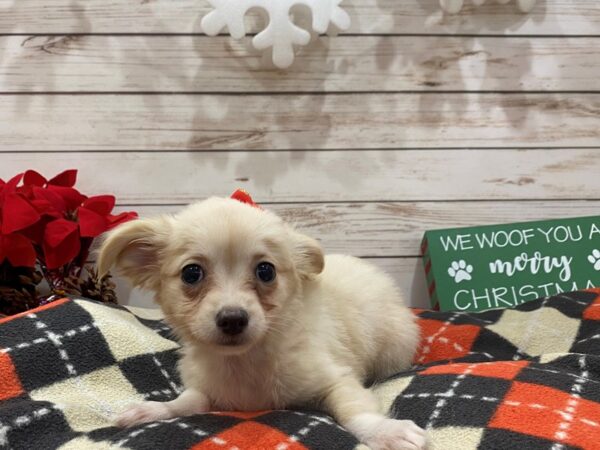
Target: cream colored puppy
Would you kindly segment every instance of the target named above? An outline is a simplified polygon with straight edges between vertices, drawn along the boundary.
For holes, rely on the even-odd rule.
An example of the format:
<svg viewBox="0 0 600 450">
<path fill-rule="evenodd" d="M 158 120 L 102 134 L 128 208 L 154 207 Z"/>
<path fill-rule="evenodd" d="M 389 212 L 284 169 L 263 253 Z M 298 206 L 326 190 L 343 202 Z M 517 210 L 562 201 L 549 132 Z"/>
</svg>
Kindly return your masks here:
<svg viewBox="0 0 600 450">
<path fill-rule="evenodd" d="M 368 380 L 384 378 L 409 367 L 418 343 L 418 328 L 390 278 L 371 265 L 357 258 L 338 255 L 324 256 L 316 241 L 295 231 L 274 214 L 233 199 L 212 198 L 190 206 L 177 215 L 138 220 L 124 224 L 110 233 L 102 246 L 98 263 L 100 272 L 105 273 L 113 264 L 136 285 L 154 291 L 156 300 L 181 341 L 183 353 L 179 368 L 186 389 L 177 399 L 165 403 L 145 402 L 126 410 L 117 419 L 118 425 L 124 426 L 217 410 L 250 410 L 279 409 L 302 404 L 324 409 L 372 450 L 421 449 L 425 447 L 425 432 L 412 422 L 388 418 L 381 412 L 374 395 L 362 385 Z"/>
</svg>

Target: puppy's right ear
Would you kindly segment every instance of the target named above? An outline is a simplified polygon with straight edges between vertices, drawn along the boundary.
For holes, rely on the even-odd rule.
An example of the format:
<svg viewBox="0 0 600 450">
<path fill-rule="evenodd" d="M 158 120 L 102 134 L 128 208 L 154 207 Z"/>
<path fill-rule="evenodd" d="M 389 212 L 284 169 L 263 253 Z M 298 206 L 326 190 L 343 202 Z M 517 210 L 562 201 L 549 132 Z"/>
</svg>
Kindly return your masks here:
<svg viewBox="0 0 600 450">
<path fill-rule="evenodd" d="M 290 231 L 293 244 L 293 258 L 299 273 L 303 278 L 309 278 L 322 272 L 325 264 L 323 251 L 320 245 L 316 240 L 295 231 Z"/>
<path fill-rule="evenodd" d="M 137 219 L 121 225 L 109 232 L 101 246 L 97 263 L 99 275 L 104 276 L 114 266 L 136 286 L 156 290 L 160 281 L 159 268 L 159 253 L 165 245 L 170 228 L 169 220 L 165 217 L 153 219 Z"/>
</svg>

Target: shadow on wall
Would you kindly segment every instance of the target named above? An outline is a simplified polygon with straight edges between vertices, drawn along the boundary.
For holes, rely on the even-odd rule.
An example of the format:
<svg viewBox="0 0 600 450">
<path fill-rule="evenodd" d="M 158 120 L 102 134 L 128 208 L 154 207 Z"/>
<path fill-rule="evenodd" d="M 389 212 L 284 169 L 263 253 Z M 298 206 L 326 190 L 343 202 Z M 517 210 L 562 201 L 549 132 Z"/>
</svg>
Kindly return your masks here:
<svg viewBox="0 0 600 450">
<path fill-rule="evenodd" d="M 328 60 L 328 42 L 313 34 L 311 43 L 306 47 L 297 48 L 295 63 L 285 71 L 278 69 L 273 65 L 271 51 L 259 52 L 253 48 L 250 37 L 243 38 L 242 44 L 228 39 L 221 40 L 217 49 L 214 41 L 208 42 L 208 38 L 192 37 L 199 61 L 215 55 L 229 55 L 225 63 L 228 74 L 239 72 L 251 76 L 250 81 L 244 76 L 238 87 L 234 78 L 226 93 L 209 98 L 214 105 L 199 105 L 190 126 L 193 131 L 186 144 L 186 149 L 199 150 L 223 148 L 245 150 L 253 149 L 258 151 L 246 153 L 242 161 L 237 161 L 235 172 L 240 175 L 235 180 L 242 187 L 251 185 L 268 190 L 278 178 L 282 178 L 291 170 L 297 170 L 304 164 L 305 150 L 326 148 L 333 122 L 333 112 L 328 109 L 329 96 L 310 94 L 326 92 L 323 78 L 305 76 L 314 72 L 333 71 L 333 62 Z M 308 8 L 294 7 L 293 12 L 294 22 L 305 29 L 311 29 L 312 17 Z M 259 9 L 252 9 L 247 22 L 257 29 L 264 29 L 268 19 L 265 12 Z M 202 152 L 194 153 L 194 159 L 200 164 L 210 160 L 217 170 L 222 169 L 229 163 L 227 158 L 208 158 Z M 298 77 L 310 81 L 310 93 L 303 94 L 293 81 Z M 192 86 L 200 86 L 207 77 L 202 68 L 198 66 L 196 79 L 189 81 Z M 254 101 L 247 103 L 244 109 L 236 109 L 240 96 L 252 96 Z M 289 161 L 284 161 L 271 150 L 292 150 Z M 253 117 L 252 123 L 257 124 L 251 128 L 241 126 L 244 115 Z M 247 93 L 249 84 L 258 95 Z"/>
<path fill-rule="evenodd" d="M 539 23 L 546 21 L 546 0 L 537 0 L 535 7 L 528 13 L 522 13 L 519 9 L 515 0 L 511 0 L 504 5 L 494 0 L 486 0 L 482 6 L 475 6 L 472 0 L 464 0 L 464 6 L 458 14 L 447 14 L 441 9 L 439 0 L 412 0 L 417 2 L 419 7 L 424 11 L 425 22 L 421 24 L 424 33 L 438 31 L 461 34 L 501 34 L 507 32 L 519 30 L 525 22 L 532 21 Z M 382 5 L 389 2 L 393 4 L 393 0 L 376 0 Z"/>
<path fill-rule="evenodd" d="M 313 149 L 326 148 L 338 111 L 327 110 L 327 106 L 334 102 L 322 96 L 294 94 L 278 97 L 289 101 L 272 102 L 259 111 L 235 111 L 230 108 L 232 95 L 216 96 L 205 100 L 198 96 L 198 107 L 184 138 L 187 142 L 163 143 L 171 148 L 199 150 L 224 148 L 247 149 Z M 211 92 L 203 75 L 202 59 L 211 61 L 214 66 L 217 55 L 231 54 L 223 63 L 230 73 L 244 72 L 244 82 L 238 87 L 232 85 L 231 90 L 242 93 L 248 84 L 257 85 L 257 91 L 268 92 L 284 89 L 294 93 L 293 82 L 295 78 L 310 79 L 309 83 L 303 82 L 303 88 L 318 93 L 333 89 L 325 76 L 311 78 L 311 74 L 350 73 L 357 70 L 350 61 L 328 59 L 328 39 L 315 39 L 311 46 L 298 52 L 301 57 L 288 72 L 276 71 L 266 63 L 270 56 L 257 57 L 257 52 L 240 52 L 240 45 L 233 46 L 229 39 L 221 39 L 219 44 L 196 36 L 190 36 L 198 56 L 180 63 L 194 65 L 197 76 L 190 75 L 177 64 L 166 64 L 163 57 L 159 65 L 154 61 L 152 48 L 137 52 L 135 65 L 147 67 L 149 74 L 143 82 L 149 85 L 148 91 L 160 91 L 164 89 L 164 79 L 170 79 L 169 89 L 173 89 L 173 80 L 179 81 L 182 92 Z M 518 58 L 511 59 L 511 79 L 502 81 L 501 85 L 486 75 L 506 62 L 498 54 L 503 48 L 493 48 L 493 42 L 488 39 L 440 37 L 427 50 L 426 54 L 394 47 L 399 40 L 381 37 L 376 52 L 377 66 L 383 75 L 393 65 L 413 66 L 415 75 L 424 92 L 434 89 L 463 90 L 492 90 L 501 89 L 520 90 L 520 78 L 530 70 L 530 49 L 527 40 L 523 39 Z M 544 2 L 539 0 L 532 15 L 514 14 L 515 4 L 499 5 L 491 1 L 475 10 L 467 4 L 463 13 L 452 17 L 474 32 L 483 29 L 481 14 L 489 20 L 498 15 L 505 27 L 516 26 L 529 17 L 543 17 Z M 460 118 L 469 105 L 448 101 L 449 96 L 421 94 L 415 119 L 422 123 L 439 124 L 447 113 Z M 26 43 L 34 51 L 67 52 L 85 37 L 78 36 L 40 37 Z M 437 0 L 419 0 L 418 4 L 388 0 L 378 0 L 380 7 L 380 14 L 398 21 L 403 8 L 421 7 L 426 11 L 440 11 Z M 31 90 L 53 90 L 55 71 L 52 65 L 55 58 L 47 58 L 39 86 L 31 86 Z M 461 66 L 474 59 L 485 60 L 477 65 L 486 68 L 479 79 L 463 80 Z M 85 15 L 85 8 L 80 2 L 72 1 L 72 8 L 77 18 L 77 29 L 88 30 L 91 26 Z M 264 125 L 247 129 L 237 126 L 238 118 L 245 114 L 256 115 Z M 142 77 L 141 71 L 128 68 L 114 75 L 125 87 L 130 77 Z M 160 115 L 162 96 L 142 96 L 149 111 L 157 111 Z M 523 125 L 523 116 L 511 116 L 514 94 L 506 105 L 507 116 L 515 128 Z M 95 55 L 106 65 L 111 63 L 110 40 L 106 40 L 109 48 Z M 357 109 L 361 109 L 365 116 L 378 105 L 364 104 L 357 100 Z M 296 123 L 294 114 L 298 111 L 311 111 L 303 123 Z M 360 21 L 358 8 L 352 3 L 348 8 L 355 16 L 354 20 Z M 357 119 L 356 127 L 363 127 L 369 133 L 368 122 Z M 389 147 L 402 147 L 403 140 L 401 135 Z M 32 98 L 24 95 L 17 102 L 28 102 Z M 20 103 L 17 111 L 26 111 L 26 104 Z M 395 126 L 408 128 L 411 123 L 400 123 Z M 148 38 L 139 39 L 141 49 Z M 345 89 L 338 80 L 335 89 Z M 52 101 L 53 96 L 45 96 L 45 101 Z M 255 78 L 249 82 L 246 78 L 249 74 Z M 266 104 L 271 95 L 263 95 Z M 453 110 L 446 112 L 451 103 Z M 160 30 L 160 18 L 156 18 Z M 497 11 L 511 11 L 501 14 Z M 231 84 L 237 81 L 232 77 Z"/>
<path fill-rule="evenodd" d="M 0 66 L 7 66 L 10 60 L 14 57 L 23 59 L 23 54 L 28 53 L 26 58 L 30 60 L 35 57 L 36 52 L 44 52 L 50 54 L 54 52 L 59 53 L 77 41 L 81 36 L 68 35 L 56 35 L 8 36 L 4 39 L 8 48 L 0 50 Z M 55 92 L 56 76 L 55 60 L 51 58 L 44 58 L 44 64 L 39 70 L 39 84 L 33 84 L 29 86 L 26 92 Z M 78 1 L 73 0 L 68 7 L 73 17 L 73 25 L 70 27 L 78 33 L 88 33 L 92 32 L 91 22 L 85 16 L 85 8 Z M 14 115 L 23 116 L 29 111 L 33 97 L 24 95 L 14 99 Z M 7 8 L 0 8 L 0 15 L 11 8 L 17 12 L 13 16 L 20 17 L 17 5 L 18 0 L 14 0 Z M 41 100 L 51 105 L 54 99 L 53 95 L 44 95 Z M 14 33 L 20 33 L 19 23 L 14 23 Z M 10 53 L 14 48 L 22 50 L 15 55 Z M 20 45 L 13 44 L 17 40 L 21 41 Z M 17 63 L 17 67 L 22 65 Z M 10 31 L 5 32 L 9 35 Z"/>
<path fill-rule="evenodd" d="M 420 258 L 416 260 L 416 264 L 409 292 L 410 292 L 410 297 L 405 299 L 406 304 L 411 307 L 430 309 L 429 297 L 425 275 L 423 266 Z"/>
<path fill-rule="evenodd" d="M 313 40 L 308 49 L 311 53 L 311 57 L 300 62 L 296 59 L 294 64 L 286 71 L 279 70 L 273 66 L 271 52 L 257 52 L 252 46 L 250 36 L 243 39 L 243 47 L 237 44 L 233 45 L 230 40 L 222 40 L 222 47 L 218 49 L 218 55 L 228 54 L 226 64 L 228 74 L 239 72 L 252 75 L 251 79 L 235 86 L 236 79 L 232 79 L 232 86 L 228 88 L 227 94 L 216 97 L 218 103 L 212 111 L 205 109 L 198 109 L 190 126 L 194 131 L 187 143 L 187 147 L 192 150 L 222 147 L 244 149 L 317 149 L 326 147 L 331 121 L 330 115 L 323 112 L 323 106 L 327 99 L 323 96 L 310 96 L 299 94 L 280 94 L 284 91 L 297 92 L 293 85 L 294 78 L 304 71 L 309 71 L 312 64 L 328 64 L 328 49 L 324 42 L 313 35 Z M 252 86 L 261 97 L 261 101 L 252 103 L 262 105 L 258 110 L 247 109 L 241 110 L 232 108 L 232 96 L 247 95 L 248 85 Z M 306 29 L 310 29 L 311 16 L 308 8 L 294 8 L 295 23 Z M 267 13 L 260 9 L 256 8 L 250 11 L 251 22 L 256 29 L 263 29 L 268 23 Z M 213 46 L 203 46 L 208 40 L 195 38 L 194 44 L 199 60 L 206 59 L 215 50 Z M 266 125 L 246 129 L 240 128 L 239 116 L 251 115 L 257 119 L 253 122 Z M 317 125 L 312 129 L 309 123 L 298 123 L 294 119 L 297 111 L 311 111 L 311 123 Z M 206 77 L 199 66 L 196 79 L 190 81 L 193 86 L 201 86 Z M 323 79 L 313 81 L 312 88 L 314 92 L 325 92 Z M 297 141 L 298 128 L 307 131 L 305 140 Z M 210 129 L 203 129 L 207 123 L 212 123 L 217 131 L 213 137 Z M 304 48 L 299 48 L 296 53 L 302 54 Z M 219 115 L 213 118 L 206 115 Z"/>
<path fill-rule="evenodd" d="M 459 118 L 463 116 L 469 104 L 457 102 L 448 103 L 448 95 L 434 93 L 439 90 L 460 91 L 523 91 L 521 80 L 531 69 L 531 46 L 527 38 L 520 39 L 518 54 L 503 55 L 503 52 L 510 52 L 510 48 L 498 44 L 498 39 L 462 36 L 458 37 L 440 36 L 426 38 L 435 40 L 428 45 L 426 53 L 390 47 L 402 40 L 392 40 L 386 37 L 380 38 L 378 48 L 378 69 L 385 71 L 397 63 L 396 58 L 402 59 L 402 65 L 413 67 L 416 84 L 423 87 L 417 112 L 420 123 L 442 123 L 446 115 L 450 113 Z M 489 33 L 501 35 L 503 31 L 516 30 L 529 20 L 540 21 L 545 20 L 545 0 L 539 0 L 531 13 L 525 15 L 519 11 L 515 2 L 499 4 L 493 0 L 488 0 L 483 6 L 475 7 L 470 0 L 466 0 L 462 12 L 454 15 L 446 14 L 440 9 L 439 0 L 416 0 L 423 13 L 418 16 L 426 19 L 418 27 L 420 33 L 433 33 L 484 34 Z M 402 33 L 402 28 L 408 21 L 399 12 L 400 5 L 392 0 L 377 0 L 381 12 L 396 19 L 392 29 Z M 505 105 L 505 116 L 513 127 L 521 127 L 525 125 L 524 117 L 513 114 L 514 96 Z M 474 59 L 479 67 L 485 67 L 485 71 L 475 74 L 469 79 L 464 79 L 464 66 L 469 66 Z M 498 79 L 487 76 L 503 66 L 510 67 L 511 77 Z M 521 102 L 527 101 L 526 95 L 522 93 Z M 410 8 L 405 14 L 410 14 Z"/>
</svg>

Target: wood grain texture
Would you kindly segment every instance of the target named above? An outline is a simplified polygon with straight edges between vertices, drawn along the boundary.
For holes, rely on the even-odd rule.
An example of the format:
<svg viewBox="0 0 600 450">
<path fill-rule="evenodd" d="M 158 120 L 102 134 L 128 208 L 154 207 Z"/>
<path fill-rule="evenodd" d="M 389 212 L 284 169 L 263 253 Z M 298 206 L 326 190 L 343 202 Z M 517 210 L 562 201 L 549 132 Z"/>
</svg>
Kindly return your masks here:
<svg viewBox="0 0 600 450">
<path fill-rule="evenodd" d="M 326 252 L 350 254 L 362 257 L 403 257 L 419 255 L 421 239 L 425 230 L 561 218 L 600 215 L 600 201 L 485 201 L 481 202 L 425 202 L 351 203 L 299 204 L 281 204 L 263 205 L 267 209 L 273 211 L 305 233 L 318 239 Z M 136 206 L 117 207 L 118 211 L 135 210 L 142 217 L 149 217 L 161 214 L 171 214 L 181 210 L 184 205 L 142 205 Z"/>
<path fill-rule="evenodd" d="M 168 36 L 95 36 L 0 36 L 0 52 L 3 64 L 0 68 L 0 92 L 282 92 L 367 92 L 375 89 L 379 91 L 517 91 L 521 90 L 600 91 L 600 38 L 551 38 L 539 39 L 523 38 L 388 36 L 341 36 L 316 40 L 313 45 L 299 51 L 293 66 L 285 72 L 274 70 L 260 53 L 251 51 L 246 43 L 233 41 L 226 37 Z"/>
<path fill-rule="evenodd" d="M 391 276 L 397 284 L 406 304 L 413 307 L 427 308 L 429 305 L 429 298 L 427 293 L 423 267 L 420 258 L 367 258 L 365 259 L 379 267 Z M 117 286 L 117 297 L 122 300 L 127 299 L 126 304 L 134 306 L 149 307 L 157 307 L 150 292 L 132 288 L 128 282 L 120 277 L 115 278 Z"/>
<path fill-rule="evenodd" d="M 600 94 L 427 94 L 378 94 L 303 95 L 23 95 L 5 96 L 0 103 L 0 140 L 3 150 L 71 151 L 90 150 L 153 150 L 336 149 L 484 147 L 597 146 L 600 139 Z"/>
<path fill-rule="evenodd" d="M 425 276 L 421 258 L 365 258 L 369 261 L 382 269 L 392 277 L 398 286 L 406 304 L 413 307 L 425 308 L 429 307 L 429 297 L 427 291 Z"/>
<path fill-rule="evenodd" d="M 142 215 L 174 211 L 182 204 L 213 195 L 229 195 L 236 187 L 245 187 L 260 201 L 320 240 L 327 250 L 365 257 L 394 276 L 410 305 L 424 307 L 428 302 L 418 248 L 424 229 L 598 214 L 600 203 L 600 9 L 599 0 L 540 0 L 529 15 L 518 14 L 513 1 L 503 6 L 491 0 L 478 9 L 468 0 L 460 15 L 442 15 L 437 0 L 345 0 L 354 23 L 348 32 L 334 38 L 315 38 L 310 47 L 301 50 L 290 72 L 275 71 L 248 41 L 201 36 L 198 22 L 209 9 L 203 0 L 0 0 L 0 117 L 0 178 L 32 167 L 49 176 L 71 166 L 80 168 L 80 188 L 87 193 L 114 192 L 126 209 L 138 209 Z M 257 32 L 265 22 L 253 14 L 247 20 L 249 32 Z M 132 304 L 148 302 L 148 295 L 133 291 Z M 120 293 L 124 299 L 128 286 L 119 280 Z"/>
<path fill-rule="evenodd" d="M 50 176 L 69 167 L 78 167 L 80 171 L 80 186 L 83 192 L 96 193 L 114 192 L 124 204 L 163 204 L 186 203 L 212 195 L 228 196 L 236 187 L 245 187 L 260 202 L 300 202 L 456 200 L 523 199 L 600 199 L 600 149 L 567 149 L 546 150 L 432 150 L 292 152 L 195 152 L 25 153 L 21 152 L 0 154 L 0 178 L 6 178 L 21 171 L 32 168 Z"/>
<path fill-rule="evenodd" d="M 526 15 L 519 13 L 513 1 L 506 5 L 500 5 L 491 1 L 476 9 L 469 0 L 465 0 L 465 7 L 461 13 L 455 16 L 442 14 L 437 0 L 347 0 L 343 3 L 354 21 L 348 33 L 405 34 L 446 33 L 509 35 L 513 34 L 552 35 L 556 34 L 575 35 L 597 34 L 600 26 L 600 7 L 597 0 L 539 0 L 533 11 Z M 200 33 L 200 19 L 209 9 L 208 3 L 195 0 L 51 0 L 3 0 L 0 4 L 0 33 L 61 33 Z M 254 16 L 249 18 L 247 30 L 254 32 L 262 28 L 264 21 Z"/>
</svg>

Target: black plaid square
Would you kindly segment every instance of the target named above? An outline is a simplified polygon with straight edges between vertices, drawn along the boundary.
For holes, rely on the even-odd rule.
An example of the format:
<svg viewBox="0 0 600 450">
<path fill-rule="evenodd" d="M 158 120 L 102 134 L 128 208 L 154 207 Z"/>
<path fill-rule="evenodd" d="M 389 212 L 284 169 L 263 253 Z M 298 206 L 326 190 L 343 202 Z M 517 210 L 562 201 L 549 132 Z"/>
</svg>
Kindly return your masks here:
<svg viewBox="0 0 600 450">
<path fill-rule="evenodd" d="M 166 324 L 164 320 L 155 320 L 142 318 L 138 316 L 135 316 L 140 323 L 153 330 L 157 333 L 164 338 L 177 342 L 177 339 L 171 328 Z"/>
<path fill-rule="evenodd" d="M 37 326 L 35 320 L 27 320 L 24 318 L 12 320 L 2 324 L 1 326 L 0 339 L 0 348 L 5 349 L 16 350 L 18 345 L 23 344 L 18 348 L 24 348 L 30 342 L 37 338 L 45 338 L 46 336 L 45 332 Z"/>
<path fill-rule="evenodd" d="M 0 448 L 18 449 L 48 449 L 57 448 L 78 435 L 72 430 L 61 411 L 53 403 L 36 401 L 23 397 L 3 401 L 0 413 Z"/>
<path fill-rule="evenodd" d="M 552 441 L 536 436 L 530 436 L 508 430 L 489 428 L 484 431 L 481 442 L 478 448 L 482 449 L 499 450 L 503 449 L 542 450 L 551 450 L 555 449 L 566 450 L 583 450 L 580 448 L 562 444 L 558 446 Z"/>
<path fill-rule="evenodd" d="M 471 348 L 471 352 L 488 355 L 488 360 L 503 360 L 526 359 L 531 357 L 519 349 L 511 342 L 494 332 L 483 327 L 476 341 Z"/>
<path fill-rule="evenodd" d="M 416 377 L 398 398 L 394 402 L 392 408 L 392 415 L 397 418 L 410 419 L 422 427 L 434 425 L 438 427 L 449 426 L 459 426 L 482 427 L 486 425 L 493 415 L 498 405 L 510 387 L 510 381 L 496 378 L 480 377 L 464 374 L 460 375 L 431 375 Z"/>
<path fill-rule="evenodd" d="M 467 375 L 463 380 L 459 381 L 457 386 L 453 389 L 454 395 L 448 397 L 447 402 L 444 406 L 440 408 L 440 413 L 438 417 L 434 422 L 436 427 L 451 426 L 468 426 L 483 427 L 489 422 L 510 386 L 512 382 L 502 379 L 473 376 Z"/>
<path fill-rule="evenodd" d="M 176 369 L 179 356 L 176 349 L 156 353 L 140 355 L 128 358 L 119 363 L 120 370 L 139 393 L 143 394 L 146 400 L 163 401 L 175 399 L 181 390 L 182 383 Z"/>
<path fill-rule="evenodd" d="M 198 443 L 217 435 L 243 421 L 242 419 L 224 415 L 208 414 L 199 415 L 145 424 L 125 429 L 110 427 L 95 430 L 87 435 L 91 440 L 99 442 L 109 442 L 119 447 L 123 447 L 135 450 L 166 449 L 187 449 Z"/>
<path fill-rule="evenodd" d="M 73 301 L 69 301 L 56 308 L 50 308 L 34 313 L 35 318 L 33 318 L 34 322 L 41 322 L 50 330 L 54 333 L 61 335 L 72 330 L 77 330 L 83 326 L 90 325 L 94 322 L 94 318 L 77 303 Z M 36 323 L 37 327 L 41 326 Z"/>
<path fill-rule="evenodd" d="M 21 377 L 24 388 L 30 391 L 65 379 L 74 376 L 84 374 L 116 363 L 101 333 L 95 326 L 90 316 L 77 305 L 72 303 L 68 303 L 57 310 L 65 310 L 65 323 L 61 323 L 60 318 L 54 308 L 37 314 L 29 314 L 24 318 L 14 323 L 23 323 L 27 329 L 31 330 L 31 334 L 22 334 L 20 343 L 12 335 L 13 346 L 3 349 L 10 355 L 18 373 Z M 14 324 L 9 321 L 8 325 Z"/>
<path fill-rule="evenodd" d="M 20 376 L 21 382 L 25 390 L 29 392 L 38 388 L 55 383 L 71 376 L 69 369 L 66 364 L 70 364 L 71 369 L 74 370 L 71 362 L 62 359 L 58 349 L 46 336 L 32 339 L 33 344 L 25 348 L 18 348 L 12 349 L 9 353 L 17 372 Z"/>
<path fill-rule="evenodd" d="M 458 325 L 463 324 L 471 324 L 483 326 L 488 326 L 495 323 L 503 316 L 504 310 L 489 310 L 474 314 L 465 312 L 461 312 L 453 321 L 453 323 Z"/>
<path fill-rule="evenodd" d="M 567 355 L 563 357 L 559 357 L 552 361 L 550 365 L 535 363 L 530 364 L 522 370 L 516 378 L 516 381 L 520 381 L 538 385 L 543 385 L 569 393 L 575 384 L 579 385 L 578 389 L 576 393 L 582 398 L 594 401 L 600 403 L 600 388 L 598 385 L 599 381 L 594 378 L 590 378 L 590 373 L 600 373 L 600 359 L 591 357 L 585 358 L 585 369 L 581 369 L 579 361 L 582 355 Z"/>
<path fill-rule="evenodd" d="M 571 348 L 571 352 L 575 353 L 596 355 L 600 355 L 600 322 L 591 320 L 587 321 L 583 321 L 580 326 L 574 343 Z"/>
</svg>

